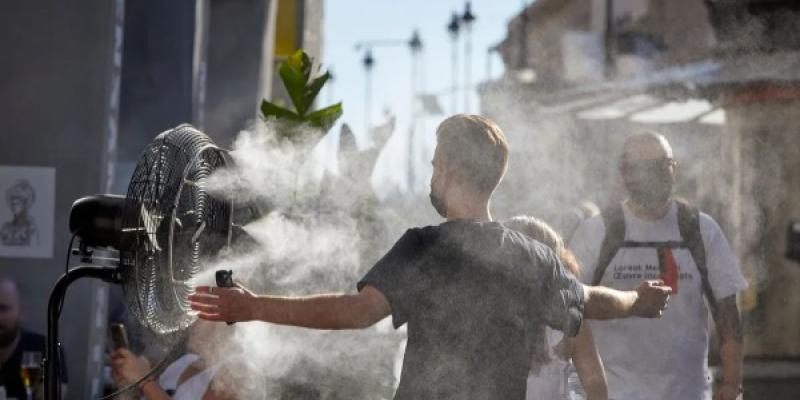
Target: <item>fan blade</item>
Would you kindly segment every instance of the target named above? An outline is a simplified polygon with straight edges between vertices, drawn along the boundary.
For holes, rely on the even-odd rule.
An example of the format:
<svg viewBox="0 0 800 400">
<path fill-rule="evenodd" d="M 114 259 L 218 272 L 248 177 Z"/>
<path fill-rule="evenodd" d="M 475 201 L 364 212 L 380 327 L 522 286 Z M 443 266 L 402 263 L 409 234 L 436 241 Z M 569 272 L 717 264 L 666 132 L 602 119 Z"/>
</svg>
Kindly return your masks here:
<svg viewBox="0 0 800 400">
<path fill-rule="evenodd" d="M 146 230 L 147 236 L 150 242 L 156 251 L 160 251 L 162 250 L 158 242 L 156 234 L 158 226 L 163 218 L 163 216 L 149 212 L 143 203 L 141 209 L 141 214 L 142 220 Z"/>
</svg>

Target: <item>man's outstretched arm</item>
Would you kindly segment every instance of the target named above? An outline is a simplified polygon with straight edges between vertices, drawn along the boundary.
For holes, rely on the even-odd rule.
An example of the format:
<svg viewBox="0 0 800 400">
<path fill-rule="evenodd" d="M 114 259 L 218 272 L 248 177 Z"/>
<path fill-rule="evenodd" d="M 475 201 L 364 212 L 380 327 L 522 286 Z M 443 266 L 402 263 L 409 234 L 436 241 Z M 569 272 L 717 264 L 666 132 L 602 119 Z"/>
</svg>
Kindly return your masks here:
<svg viewBox="0 0 800 400">
<path fill-rule="evenodd" d="M 189 296 L 192 309 L 199 312 L 199 318 L 212 321 L 240 322 L 257 320 L 276 324 L 328 330 L 361 329 L 370 326 L 391 314 L 391 307 L 385 296 L 372 286 L 366 285 L 360 292 L 353 294 L 326 294 L 298 297 L 284 297 L 264 295 L 257 295 L 242 287 L 229 288 L 211 287 L 197 287 L 197 294 Z"/>
<path fill-rule="evenodd" d="M 663 281 L 643 281 L 634 291 L 622 291 L 600 286 L 584 286 L 585 301 L 584 306 L 584 314 L 586 318 L 598 320 L 632 317 L 659 318 L 667 305 L 671 288 L 663 285 Z"/>
</svg>

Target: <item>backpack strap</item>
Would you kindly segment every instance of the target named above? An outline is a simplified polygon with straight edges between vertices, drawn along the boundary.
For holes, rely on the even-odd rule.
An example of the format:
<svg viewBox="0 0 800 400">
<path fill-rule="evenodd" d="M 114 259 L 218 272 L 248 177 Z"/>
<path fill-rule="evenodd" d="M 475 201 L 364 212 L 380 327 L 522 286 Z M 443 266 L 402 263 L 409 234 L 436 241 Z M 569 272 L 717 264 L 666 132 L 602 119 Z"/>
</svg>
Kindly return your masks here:
<svg viewBox="0 0 800 400">
<path fill-rule="evenodd" d="M 599 254 L 592 282 L 592 285 L 598 286 L 608 266 L 618 251 L 623 245 L 625 237 L 625 224 L 622 203 L 616 203 L 603 210 L 601 214 L 605 228 L 605 234 Z"/>
<path fill-rule="evenodd" d="M 701 232 L 699 213 L 698 209 L 690 205 L 683 201 L 676 201 L 677 205 L 677 216 L 680 234 L 690 253 L 696 265 L 701 278 L 701 282 L 702 290 L 712 314 L 716 314 L 716 301 L 709 279 L 706 258 L 706 254 Z"/>
</svg>

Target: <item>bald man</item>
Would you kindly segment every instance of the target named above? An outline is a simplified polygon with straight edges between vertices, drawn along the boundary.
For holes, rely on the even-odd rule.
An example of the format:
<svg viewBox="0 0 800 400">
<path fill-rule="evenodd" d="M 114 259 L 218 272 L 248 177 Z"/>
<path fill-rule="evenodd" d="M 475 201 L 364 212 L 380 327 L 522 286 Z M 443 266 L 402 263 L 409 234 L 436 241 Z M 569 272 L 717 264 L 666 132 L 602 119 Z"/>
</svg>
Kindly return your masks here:
<svg viewBox="0 0 800 400">
<path fill-rule="evenodd" d="M 26 391 L 21 378 L 20 371 L 23 352 L 38 352 L 40 356 L 44 356 L 45 344 L 45 338 L 41 335 L 26 331 L 21 328 L 22 310 L 19 293 L 15 281 L 9 278 L 0 277 L 0 385 L 5 386 L 7 398 L 27 399 Z M 36 399 L 41 398 L 42 390 L 40 381 L 36 389 Z M 62 364 L 62 378 L 66 383 L 66 371 Z M 63 388 L 62 393 L 67 393 Z"/>
<path fill-rule="evenodd" d="M 715 399 L 732 400 L 740 396 L 742 380 L 742 337 L 740 316 L 736 301 L 736 294 L 747 287 L 739 263 L 718 224 L 709 216 L 671 197 L 678 167 L 671 146 L 661 134 L 646 132 L 627 137 L 618 165 L 627 194 L 626 200 L 603 211 L 601 215 L 586 220 L 577 230 L 570 245 L 584 269 L 583 279 L 591 283 L 619 289 L 634 287 L 643 280 L 660 278 L 673 289 L 670 306 L 659 320 L 633 319 L 591 322 L 597 346 L 605 366 L 608 380 L 609 398 L 617 400 L 690 400 L 711 398 L 710 379 L 707 366 L 708 340 L 706 297 L 719 335 L 723 379 Z"/>
</svg>

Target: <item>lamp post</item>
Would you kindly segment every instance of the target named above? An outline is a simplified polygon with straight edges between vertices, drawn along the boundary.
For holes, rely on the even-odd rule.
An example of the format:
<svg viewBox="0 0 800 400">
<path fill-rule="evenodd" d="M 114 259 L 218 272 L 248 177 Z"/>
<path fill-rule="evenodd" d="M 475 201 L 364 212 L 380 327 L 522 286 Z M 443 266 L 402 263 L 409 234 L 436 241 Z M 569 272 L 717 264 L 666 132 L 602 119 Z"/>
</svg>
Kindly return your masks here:
<svg viewBox="0 0 800 400">
<path fill-rule="evenodd" d="M 365 134 L 369 135 L 369 131 L 371 124 L 371 74 L 375 61 L 372 55 L 372 51 L 370 47 L 366 47 L 362 62 L 365 72 L 365 95 L 364 93 L 365 105 L 364 109 L 365 117 Z"/>
<path fill-rule="evenodd" d="M 488 81 L 492 79 L 492 56 L 499 51 L 499 45 L 494 45 L 487 48 L 486 59 L 485 72 L 486 76 L 485 80 Z"/>
<path fill-rule="evenodd" d="M 410 126 L 408 140 L 408 156 L 407 179 L 409 192 L 413 193 L 416 184 L 414 148 L 416 135 L 415 136 L 417 121 L 417 99 L 419 94 L 422 89 L 420 80 L 422 67 L 420 64 L 420 57 L 423 46 L 418 30 L 414 29 L 412 36 L 408 43 L 411 56 L 411 89 L 410 118 Z"/>
<path fill-rule="evenodd" d="M 457 113 L 458 71 L 458 41 L 460 26 L 460 16 L 454 12 L 451 17 L 451 19 L 447 26 L 447 29 L 451 36 L 452 50 L 451 60 L 452 66 L 452 106 L 451 113 L 453 114 Z"/>
<path fill-rule="evenodd" d="M 471 75 L 472 31 L 472 26 L 476 18 L 471 9 L 471 2 L 467 1 L 465 4 L 465 11 L 461 18 L 462 23 L 465 31 L 464 56 L 464 112 L 469 113 L 470 111 L 471 85 Z"/>
<path fill-rule="evenodd" d="M 336 75 L 331 65 L 328 69 L 329 78 L 327 85 L 327 99 L 326 103 L 331 105 L 334 101 L 334 95 L 335 93 L 334 88 L 336 79 Z"/>
<path fill-rule="evenodd" d="M 409 41 L 402 39 L 381 39 L 377 40 L 366 40 L 360 41 L 355 44 L 355 50 L 358 51 L 364 50 L 364 55 L 362 59 L 362 65 L 364 66 L 365 74 L 365 132 L 368 136 L 371 125 L 371 96 L 372 92 L 371 83 L 372 78 L 371 73 L 375 63 L 375 59 L 372 54 L 372 49 L 379 47 L 393 47 L 406 45 Z"/>
<path fill-rule="evenodd" d="M 606 0 L 605 7 L 605 21 L 604 44 L 605 68 L 605 78 L 611 80 L 616 74 L 615 43 L 614 15 L 615 13 L 613 0 Z"/>
<path fill-rule="evenodd" d="M 411 58 L 411 83 L 412 105 L 412 113 L 414 108 L 413 105 L 415 98 L 419 93 L 421 84 L 420 79 L 421 71 L 420 60 L 420 56 L 423 46 L 418 30 L 414 29 L 411 37 L 408 42 Z"/>
</svg>

